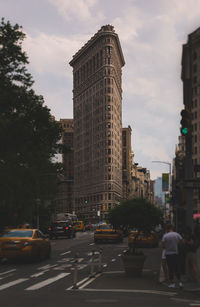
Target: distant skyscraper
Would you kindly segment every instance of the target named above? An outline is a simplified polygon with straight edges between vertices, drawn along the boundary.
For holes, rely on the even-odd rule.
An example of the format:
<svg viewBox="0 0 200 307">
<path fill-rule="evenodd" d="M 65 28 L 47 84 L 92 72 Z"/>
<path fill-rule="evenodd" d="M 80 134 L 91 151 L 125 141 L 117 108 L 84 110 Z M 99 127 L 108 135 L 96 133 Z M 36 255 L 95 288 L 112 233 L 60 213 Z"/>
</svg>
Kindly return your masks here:
<svg viewBox="0 0 200 307">
<path fill-rule="evenodd" d="M 155 181 L 155 196 L 157 200 L 160 199 L 160 201 L 164 206 L 165 200 L 165 194 L 162 190 L 162 177 L 158 177 Z"/>
<path fill-rule="evenodd" d="M 74 117 L 74 163 L 75 167 L 74 178 L 75 208 L 78 215 L 89 220 L 98 220 L 97 211 L 103 216 L 106 210 L 116 205 L 122 199 L 122 90 L 121 83 L 122 67 L 125 63 L 118 36 L 111 25 L 107 25 L 102 27 L 73 57 L 70 64 L 73 68 L 73 95 Z"/>
</svg>

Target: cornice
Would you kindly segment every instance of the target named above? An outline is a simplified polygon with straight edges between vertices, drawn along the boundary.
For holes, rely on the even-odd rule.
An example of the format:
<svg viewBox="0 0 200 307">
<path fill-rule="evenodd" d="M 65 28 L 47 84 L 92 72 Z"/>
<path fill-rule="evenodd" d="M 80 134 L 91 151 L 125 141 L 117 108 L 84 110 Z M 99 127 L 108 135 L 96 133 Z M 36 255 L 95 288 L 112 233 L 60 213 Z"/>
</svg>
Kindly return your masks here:
<svg viewBox="0 0 200 307">
<path fill-rule="evenodd" d="M 76 61 L 84 54 L 85 54 L 88 49 L 95 44 L 98 39 L 103 36 L 111 35 L 115 38 L 120 56 L 122 66 L 126 65 L 125 64 L 125 62 L 121 47 L 121 46 L 118 35 L 116 34 L 113 26 L 111 25 L 104 25 L 106 26 L 102 26 L 100 30 L 93 36 L 91 38 L 73 57 L 69 64 L 73 67 Z"/>
</svg>

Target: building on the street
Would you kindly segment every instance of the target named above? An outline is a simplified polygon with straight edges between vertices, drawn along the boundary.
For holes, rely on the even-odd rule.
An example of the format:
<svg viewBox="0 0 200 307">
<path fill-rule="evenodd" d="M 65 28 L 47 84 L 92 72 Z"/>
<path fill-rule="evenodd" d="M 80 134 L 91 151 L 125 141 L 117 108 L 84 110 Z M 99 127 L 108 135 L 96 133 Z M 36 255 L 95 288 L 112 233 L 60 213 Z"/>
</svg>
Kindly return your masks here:
<svg viewBox="0 0 200 307">
<path fill-rule="evenodd" d="M 154 203 L 154 182 L 150 178 L 150 173 L 147 169 L 140 166 L 134 162 L 134 154 L 132 148 L 131 142 L 131 138 L 132 130 L 130 126 L 122 128 L 122 171 L 123 193 L 123 200 L 125 200 L 138 197 L 145 198 Z"/>
<path fill-rule="evenodd" d="M 122 173 L 123 193 L 123 200 L 129 199 L 131 194 L 132 180 L 132 174 L 131 169 L 132 171 L 133 157 L 134 155 L 132 150 L 131 143 L 131 134 L 132 130 L 130 126 L 126 127 L 128 128 L 123 128 L 122 131 Z"/>
<path fill-rule="evenodd" d="M 185 160 L 184 166 L 185 170 L 185 179 L 193 180 L 200 177 L 200 127 L 199 123 L 200 117 L 200 27 L 196 30 L 188 35 L 187 43 L 183 45 L 182 58 L 182 75 L 181 75 L 183 83 L 183 98 L 184 108 L 191 113 L 191 139 L 189 136 L 185 137 L 185 143 L 187 156 Z M 199 186 L 194 187 L 193 184 L 193 189 L 191 194 L 191 188 L 187 193 L 188 204 L 190 203 L 193 212 L 200 212 L 200 199 Z M 188 214 L 192 215 L 189 213 L 190 209 L 188 207 Z"/>
<path fill-rule="evenodd" d="M 73 193 L 74 185 L 74 160 L 73 137 L 74 131 L 73 124 L 73 119 L 60 119 L 60 125 L 61 123 L 63 129 L 62 138 L 62 144 L 64 145 L 65 149 L 62 155 L 62 159 L 64 171 L 62 175 L 59 176 L 58 185 L 58 191 L 57 196 L 55 201 L 56 203 L 56 213 L 73 213 L 74 209 L 73 206 L 73 201 L 74 197 Z"/>
<path fill-rule="evenodd" d="M 179 136 L 178 141 L 179 139 L 179 142 L 175 150 L 175 158 L 173 159 L 172 176 L 172 201 L 174 216 L 174 221 L 179 229 L 182 225 L 186 225 L 186 189 L 184 186 L 184 160 L 186 152 L 185 143 L 185 137 L 183 136 Z"/>
<path fill-rule="evenodd" d="M 110 25 L 103 26 L 73 57 L 70 64 L 73 68 L 73 100 L 74 122 L 74 197 L 76 214 L 87 220 L 98 220 L 102 218 L 107 209 L 111 208 L 117 205 L 122 198 L 122 84 L 121 80 L 122 76 L 122 68 L 125 63 L 120 43 L 118 36 L 115 32 L 114 27 Z"/>
</svg>

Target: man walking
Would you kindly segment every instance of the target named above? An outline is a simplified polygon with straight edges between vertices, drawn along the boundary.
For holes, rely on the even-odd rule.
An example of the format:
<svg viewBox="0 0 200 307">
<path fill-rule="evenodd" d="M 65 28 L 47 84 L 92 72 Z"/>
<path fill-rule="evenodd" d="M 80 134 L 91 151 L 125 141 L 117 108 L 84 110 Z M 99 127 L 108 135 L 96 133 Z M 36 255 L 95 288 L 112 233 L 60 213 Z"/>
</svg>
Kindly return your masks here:
<svg viewBox="0 0 200 307">
<path fill-rule="evenodd" d="M 174 276 L 176 276 L 177 280 L 178 280 L 179 286 L 182 289 L 183 285 L 181 281 L 178 254 L 178 247 L 179 243 L 183 243 L 183 239 L 181 235 L 179 233 L 175 232 L 172 225 L 167 225 L 167 233 L 163 235 L 162 240 L 162 245 L 165 250 L 166 259 L 169 273 L 169 277 L 170 283 L 168 287 L 171 288 L 175 288 Z"/>
</svg>

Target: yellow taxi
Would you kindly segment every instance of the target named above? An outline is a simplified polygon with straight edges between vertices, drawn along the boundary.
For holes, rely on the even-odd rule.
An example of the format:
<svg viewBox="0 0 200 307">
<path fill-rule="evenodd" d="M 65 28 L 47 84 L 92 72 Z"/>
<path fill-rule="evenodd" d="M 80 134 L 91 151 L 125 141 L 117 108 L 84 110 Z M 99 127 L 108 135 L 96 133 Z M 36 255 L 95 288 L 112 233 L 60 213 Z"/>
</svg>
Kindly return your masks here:
<svg viewBox="0 0 200 307">
<path fill-rule="evenodd" d="M 155 231 L 152 231 L 151 234 L 147 235 L 146 236 L 143 232 L 139 234 L 139 235 L 136 241 L 136 246 L 139 247 L 157 247 L 159 242 L 158 236 Z M 130 247 L 132 243 L 133 243 L 138 232 L 137 230 L 131 230 L 128 239 L 128 243 L 129 247 Z"/>
<path fill-rule="evenodd" d="M 73 221 L 73 226 L 76 231 L 85 231 L 85 226 L 83 221 Z"/>
<path fill-rule="evenodd" d="M 26 228 L 22 229 L 11 229 L 6 230 L 0 237 L 0 258 L 14 259 L 25 258 L 42 260 L 49 257 L 51 252 L 51 247 L 49 239 L 38 229 L 29 229 Z"/>
<path fill-rule="evenodd" d="M 101 241 L 109 241 L 122 242 L 123 240 L 123 236 L 121 231 L 113 228 L 112 225 L 106 224 L 102 224 L 98 226 L 97 227 L 94 233 L 94 242 L 97 243 Z"/>
</svg>

